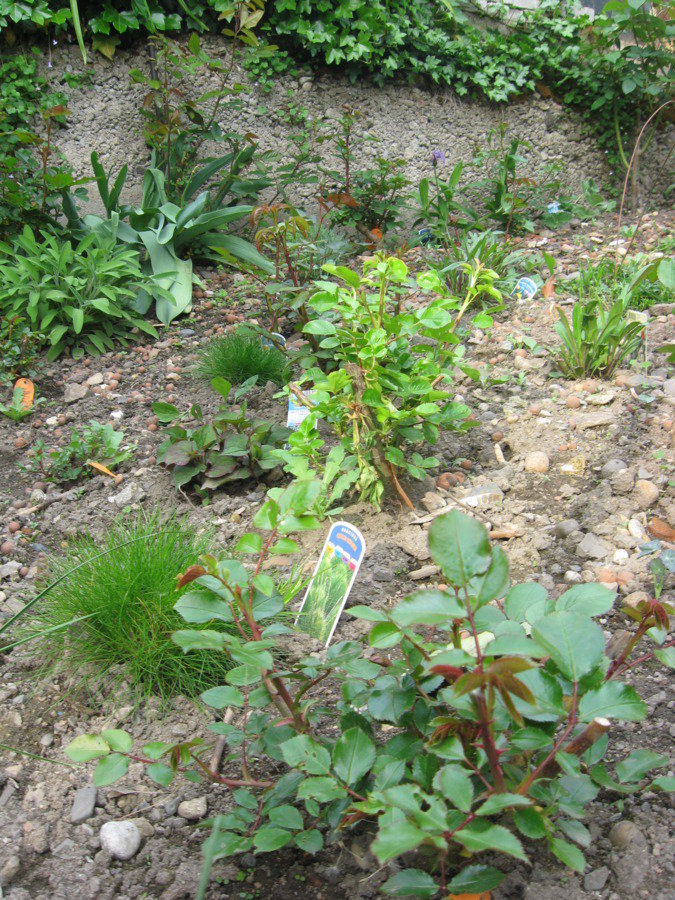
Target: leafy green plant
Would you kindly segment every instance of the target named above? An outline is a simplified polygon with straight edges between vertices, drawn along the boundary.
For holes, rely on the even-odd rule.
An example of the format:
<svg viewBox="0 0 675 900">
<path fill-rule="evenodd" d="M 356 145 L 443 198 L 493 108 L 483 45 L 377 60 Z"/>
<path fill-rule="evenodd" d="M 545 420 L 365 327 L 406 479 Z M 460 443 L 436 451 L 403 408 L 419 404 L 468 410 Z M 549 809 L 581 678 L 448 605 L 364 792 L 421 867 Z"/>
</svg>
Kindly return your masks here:
<svg viewBox="0 0 675 900">
<path fill-rule="evenodd" d="M 53 133 L 55 124 L 63 121 L 68 112 L 65 95 L 53 91 L 47 79 L 38 73 L 38 60 L 40 53 L 36 47 L 30 54 L 16 54 L 0 60 L 0 238 L 12 238 L 23 226 L 42 227 L 57 222 L 60 191 L 75 184 L 70 167 L 54 145 Z M 12 5 L 17 10 L 24 8 L 24 4 Z M 0 6 L 0 29 L 3 16 Z"/>
<path fill-rule="evenodd" d="M 0 413 L 13 421 L 20 421 L 31 414 L 34 410 L 36 406 L 44 402 L 43 398 L 38 399 L 34 403 L 32 394 L 33 390 L 32 385 L 30 385 L 31 395 L 28 403 L 25 399 L 25 387 L 22 383 L 17 383 L 13 390 L 12 400 L 9 406 L 0 403 Z"/>
<path fill-rule="evenodd" d="M 253 555 L 250 569 L 232 558 L 190 567 L 181 582 L 192 579 L 194 588 L 176 604 L 187 624 L 211 622 L 237 627 L 237 632 L 178 630 L 173 639 L 186 653 L 207 650 L 234 663 L 221 685 L 201 695 L 208 706 L 234 710 L 234 721 L 213 722 L 209 731 L 226 737 L 229 764 L 238 764 L 238 776 L 210 770 L 203 759 L 207 748 L 198 737 L 179 744 L 151 743 L 134 752 L 132 736 L 118 730 L 78 736 L 66 750 L 74 762 L 97 760 L 93 783 L 103 787 L 125 774 L 132 758 L 147 763 L 149 777 L 167 787 L 179 773 L 231 788 L 233 808 L 217 816 L 203 850 L 207 861 L 246 852 L 265 853 L 292 846 L 314 854 L 323 848 L 325 834 L 373 821 L 376 832 L 370 848 L 382 866 L 400 858 L 402 863 L 382 888 L 385 894 L 430 897 L 437 893 L 480 892 L 498 887 L 504 874 L 480 859 L 484 852 L 528 860 L 521 838 L 543 841 L 564 864 L 582 873 L 586 865 L 583 850 L 593 839 L 583 822 L 585 807 L 603 787 L 627 795 L 639 790 L 650 771 L 667 766 L 667 756 L 638 749 L 617 764 L 614 778 L 603 762 L 612 721 L 641 721 L 648 706 L 620 676 L 630 670 L 633 650 L 645 636 L 653 648 L 646 656 L 674 665 L 665 631 L 673 607 L 655 599 L 644 601 L 635 612 L 637 639 L 614 661 L 606 657 L 603 631 L 595 619 L 612 609 L 615 594 L 599 584 L 576 585 L 553 602 L 538 582 L 510 586 L 506 554 L 490 544 L 484 526 L 456 510 L 435 519 L 429 531 L 429 549 L 448 587 L 422 590 L 388 608 L 354 607 L 350 613 L 373 623 L 368 656 L 357 642 L 334 643 L 323 655 L 281 660 L 275 644 L 288 627 L 270 621 L 281 608 L 266 559 L 298 548 L 288 534 L 317 525 L 311 512 L 320 485 L 305 481 L 272 491 L 253 523 L 266 534 L 244 534 L 237 548 Z M 672 779 L 661 775 L 650 782 L 651 789 L 672 790 Z M 409 853 L 421 849 L 412 865 Z"/>
<path fill-rule="evenodd" d="M 274 451 L 285 442 L 289 434 L 289 429 L 260 419 L 247 417 L 247 402 L 241 399 L 256 383 L 255 377 L 245 382 L 232 394 L 233 406 L 222 405 L 216 412 L 211 422 L 205 421 L 201 407 L 194 405 L 183 416 L 177 407 L 163 402 L 153 403 L 153 410 L 163 424 L 174 423 L 168 429 L 168 436 L 158 450 L 157 461 L 172 470 L 174 485 L 180 489 L 195 481 L 198 493 L 213 491 L 225 484 L 252 478 L 264 478 L 280 465 Z M 210 381 L 213 387 L 227 403 L 232 387 L 231 383 L 220 376 Z M 197 427 L 186 427 L 182 424 L 187 420 L 194 420 Z"/>
<path fill-rule="evenodd" d="M 507 293 L 511 293 L 526 263 L 526 252 L 514 248 L 512 244 L 498 233 L 490 231 L 481 232 L 465 231 L 458 236 L 450 240 L 439 263 L 432 266 L 453 296 L 464 296 L 468 289 L 475 263 L 479 263 L 486 269 L 494 273 L 494 284 Z M 478 294 L 473 302 L 485 302 L 492 306 L 497 298 L 487 290 L 483 295 Z"/>
<path fill-rule="evenodd" d="M 196 558 L 212 549 L 209 534 L 200 534 L 184 519 L 164 519 L 156 513 L 148 517 L 140 516 L 132 520 L 118 519 L 111 524 L 101 545 L 87 535 L 74 538 L 62 554 L 51 558 L 42 579 L 43 584 L 61 579 L 33 609 L 30 622 L 23 626 L 18 636 L 38 640 L 47 665 L 95 682 L 105 675 L 108 688 L 111 668 L 116 667 L 116 678 L 127 681 L 132 691 L 170 696 L 181 694 L 192 697 L 223 680 L 228 667 L 227 662 L 204 652 L 188 656 L 182 653 L 170 637 L 182 622 L 173 607 L 184 590 L 176 590 L 177 578 Z"/>
<path fill-rule="evenodd" d="M 23 316 L 4 316 L 0 321 L 0 383 L 13 383 L 18 376 L 32 376 L 34 363 L 40 347 L 45 341 L 45 336 L 31 329 Z"/>
<path fill-rule="evenodd" d="M 210 382 L 214 377 L 223 377 L 234 385 L 239 385 L 254 377 L 260 385 L 270 381 L 278 385 L 284 384 L 288 375 L 288 360 L 285 354 L 261 334 L 245 326 L 239 326 L 232 331 L 209 342 L 198 354 L 196 373 L 199 377 Z"/>
<path fill-rule="evenodd" d="M 457 331 L 476 294 L 491 293 L 496 300 L 500 296 L 492 284 L 495 274 L 475 263 L 465 297 L 452 297 L 436 273 L 430 272 L 417 277 L 420 289 L 437 294 L 426 306 L 403 312 L 401 296 L 393 293 L 407 280 L 408 270 L 401 260 L 379 254 L 364 261 L 363 276 L 342 266 L 324 266 L 324 270 L 341 282 L 318 282 L 319 291 L 307 301 L 313 315 L 302 330 L 319 341 L 315 356 L 327 373 L 314 365 L 291 390 L 311 412 L 289 440 L 289 466 L 294 455 L 311 459 L 325 445 L 318 428 L 321 420 L 330 427 L 346 452 L 342 471 L 357 470 L 355 485 L 361 496 L 379 507 L 386 487 L 411 506 L 398 475 L 422 478 L 437 465 L 437 460 L 414 449 L 409 457 L 406 449 L 436 442 L 441 428 L 463 430 L 469 427 L 467 406 L 451 401 L 451 369 L 463 354 Z M 483 313 L 476 321 L 488 328 L 492 319 Z M 305 392 L 304 384 L 313 392 L 310 400 Z"/>
<path fill-rule="evenodd" d="M 29 323 L 32 331 L 44 334 L 50 346 L 46 359 L 52 360 L 68 350 L 74 358 L 81 358 L 85 352 L 95 355 L 114 349 L 117 342 L 125 345 L 138 339 L 141 332 L 157 338 L 156 330 L 133 309 L 140 292 L 158 289 L 150 276 L 143 274 L 137 250 L 118 247 L 114 228 L 108 236 L 93 233 L 76 243 L 45 232 L 37 236 L 26 226 L 11 246 L 0 242 L 0 271 L 3 283 L 0 289 L 0 311 L 4 317 L 20 317 Z"/>
<path fill-rule="evenodd" d="M 141 207 L 135 208 L 120 204 L 120 196 L 126 175 L 126 166 L 121 169 L 113 183 L 93 153 L 92 163 L 107 218 L 91 215 L 81 216 L 71 194 L 63 194 L 63 209 L 71 229 L 78 235 L 95 235 L 131 246 L 144 255 L 143 269 L 147 274 L 148 285 L 137 294 L 134 305 L 136 311 L 144 315 L 155 302 L 155 315 L 166 326 L 177 316 L 191 309 L 193 273 L 192 257 L 213 258 L 232 264 L 237 262 L 270 271 L 272 266 L 249 242 L 237 235 L 224 233 L 220 230 L 249 214 L 253 207 L 240 205 L 207 209 L 210 196 L 208 190 L 202 191 L 180 207 L 168 200 L 164 173 L 159 169 L 149 168 L 144 175 Z M 183 192 L 190 198 L 208 179 L 208 175 L 202 168 Z"/>
<path fill-rule="evenodd" d="M 67 445 L 49 450 L 41 439 L 36 442 L 30 453 L 27 470 L 49 481 L 60 483 L 67 483 L 96 474 L 96 467 L 88 464 L 93 463 L 111 470 L 130 457 L 135 449 L 134 445 L 123 445 L 125 435 L 123 431 L 117 431 L 111 423 L 102 424 L 92 420 L 89 425 L 84 427 L 81 433 L 74 429 Z"/>
<path fill-rule="evenodd" d="M 615 257 L 606 257 L 591 264 L 582 265 L 578 274 L 565 282 L 565 289 L 577 294 L 581 300 L 598 300 L 606 306 L 610 305 L 612 298 L 623 293 L 652 261 L 645 254 L 637 254 L 630 258 L 624 258 L 617 264 Z M 644 310 L 656 303 L 666 303 L 671 300 L 675 279 L 672 273 L 675 269 L 675 263 L 671 257 L 665 257 L 656 263 L 657 269 L 661 266 L 662 278 L 657 277 L 652 280 L 648 277 L 639 278 L 629 291 L 629 307 L 635 309 Z"/>
</svg>

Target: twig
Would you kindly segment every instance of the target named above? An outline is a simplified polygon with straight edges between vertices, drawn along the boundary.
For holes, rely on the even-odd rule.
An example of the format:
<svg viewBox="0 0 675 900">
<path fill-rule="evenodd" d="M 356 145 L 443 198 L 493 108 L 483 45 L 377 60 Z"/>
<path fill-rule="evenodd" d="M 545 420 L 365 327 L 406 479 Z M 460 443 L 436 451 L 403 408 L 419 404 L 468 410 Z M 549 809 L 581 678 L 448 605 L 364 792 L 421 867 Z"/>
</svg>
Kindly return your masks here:
<svg viewBox="0 0 675 900">
<path fill-rule="evenodd" d="M 209 770 L 215 777 L 218 773 L 226 744 L 226 735 L 219 735 L 216 743 L 214 749 L 209 766 Z M 225 712 L 223 719 L 223 724 L 230 724 L 234 716 L 234 712 L 232 707 L 228 707 Z"/>
</svg>

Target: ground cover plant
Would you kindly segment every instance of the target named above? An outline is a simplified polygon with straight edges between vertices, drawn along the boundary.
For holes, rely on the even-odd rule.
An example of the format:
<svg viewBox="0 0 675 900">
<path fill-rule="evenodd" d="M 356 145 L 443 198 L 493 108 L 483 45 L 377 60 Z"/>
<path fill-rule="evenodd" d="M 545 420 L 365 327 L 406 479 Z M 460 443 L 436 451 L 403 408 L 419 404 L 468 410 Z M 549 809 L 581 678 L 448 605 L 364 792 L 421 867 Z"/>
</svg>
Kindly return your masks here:
<svg viewBox="0 0 675 900">
<path fill-rule="evenodd" d="M 224 677 L 227 667 L 224 661 L 197 652 L 191 659 L 180 652 L 170 637 L 181 621 L 173 608 L 177 598 L 175 578 L 197 558 L 213 549 L 209 534 L 198 534 L 186 520 L 164 518 L 158 514 L 114 521 L 101 545 L 85 534 L 74 538 L 64 552 L 50 559 L 42 586 L 58 581 L 33 609 L 30 622 L 22 627 L 21 637 L 38 641 L 46 665 L 53 670 L 63 669 L 93 683 L 109 676 L 114 667 L 118 681 L 124 680 L 136 691 L 147 694 L 195 696 Z"/>
<path fill-rule="evenodd" d="M 103 424 L 92 420 L 80 433 L 77 429 L 73 430 L 69 442 L 63 446 L 51 449 L 41 440 L 37 441 L 32 449 L 26 469 L 51 482 L 60 483 L 70 483 L 82 478 L 91 477 L 103 468 L 109 471 L 127 459 L 131 457 L 134 449 L 133 445 L 123 444 L 125 436 L 124 431 L 115 429 L 112 423 Z"/>
<path fill-rule="evenodd" d="M 216 859 L 250 851 L 264 854 L 292 844 L 311 854 L 323 848 L 325 833 L 372 821 L 377 831 L 370 847 L 381 865 L 401 858 L 402 865 L 383 886 L 384 894 L 432 897 L 438 892 L 483 892 L 499 886 L 504 874 L 480 859 L 485 851 L 527 859 L 521 838 L 545 841 L 554 855 L 577 872 L 585 869 L 584 853 L 593 838 L 583 823 L 584 807 L 606 786 L 626 795 L 638 790 L 648 775 L 668 763 L 665 756 L 638 749 L 617 764 L 614 776 L 604 764 L 612 721 L 642 721 L 648 707 L 622 678 L 641 639 L 649 641 L 648 655 L 673 665 L 665 626 L 672 607 L 654 598 L 629 611 L 637 626 L 622 652 L 610 660 L 597 618 L 612 609 L 615 594 L 599 584 L 574 585 L 553 603 L 542 586 L 532 581 L 510 587 L 506 554 L 490 545 L 485 526 L 457 510 L 436 518 L 429 532 L 429 548 L 448 585 L 443 589 L 421 590 L 385 610 L 356 606 L 351 614 L 374 623 L 368 638 L 369 656 L 357 642 L 337 642 L 323 655 L 280 661 L 274 639 L 287 627 L 268 623 L 280 608 L 272 576 L 261 571 L 266 556 L 298 549 L 289 533 L 317 526 L 311 510 L 320 488 L 316 482 L 297 482 L 284 490 L 274 489 L 253 522 L 266 536 L 253 532 L 242 536 L 237 549 L 253 555 L 251 570 L 232 558 L 190 566 L 182 580 L 193 587 L 176 605 L 187 624 L 212 622 L 238 626 L 239 633 L 186 629 L 175 633 L 174 640 L 188 655 L 198 649 L 229 659 L 233 665 L 223 685 L 204 692 L 202 700 L 217 709 L 244 710 L 243 718 L 213 723 L 209 730 L 226 738 L 229 761 L 240 764 L 241 774 L 228 778 L 204 764 L 205 747 L 197 737 L 176 745 L 155 742 L 135 751 L 132 736 L 119 730 L 79 736 L 68 747 L 68 756 L 79 763 L 97 759 L 93 783 L 105 787 L 126 773 L 131 759 L 145 761 L 149 777 L 166 786 L 180 773 L 229 787 L 234 807 L 212 819 L 212 832 L 204 846 L 207 868 Z M 336 704 L 312 696 L 318 685 L 334 685 Z M 670 779 L 661 775 L 650 780 L 652 790 L 667 789 Z M 267 757 L 283 770 L 271 778 L 262 761 Z"/>
<path fill-rule="evenodd" d="M 213 378 L 222 377 L 234 385 L 240 385 L 252 378 L 256 378 L 258 384 L 263 385 L 269 381 L 281 386 L 287 380 L 288 368 L 288 360 L 284 352 L 274 345 L 269 338 L 245 326 L 240 326 L 223 336 L 215 338 L 199 352 L 196 373 L 198 377 L 210 382 Z"/>
<path fill-rule="evenodd" d="M 192 483 L 199 493 L 212 492 L 224 485 L 253 478 L 264 479 L 281 465 L 276 452 L 288 438 L 290 429 L 261 419 L 248 417 L 245 395 L 256 383 L 255 376 L 233 391 L 231 405 L 227 405 L 233 385 L 221 376 L 212 379 L 212 386 L 225 402 L 216 412 L 211 421 L 207 420 L 199 406 L 193 405 L 187 413 L 181 415 L 179 409 L 171 404 L 160 402 L 153 404 L 153 410 L 163 424 L 172 423 L 167 429 L 168 436 L 158 451 L 158 462 L 172 470 L 174 484 L 179 490 Z M 195 427 L 182 423 L 195 422 Z"/>
</svg>

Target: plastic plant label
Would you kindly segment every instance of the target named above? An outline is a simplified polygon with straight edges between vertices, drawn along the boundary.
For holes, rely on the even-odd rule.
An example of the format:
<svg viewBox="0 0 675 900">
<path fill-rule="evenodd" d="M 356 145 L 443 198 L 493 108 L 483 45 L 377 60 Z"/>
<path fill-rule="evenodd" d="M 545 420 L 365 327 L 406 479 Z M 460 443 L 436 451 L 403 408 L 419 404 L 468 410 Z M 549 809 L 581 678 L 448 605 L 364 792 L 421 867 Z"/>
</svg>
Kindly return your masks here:
<svg viewBox="0 0 675 900">
<path fill-rule="evenodd" d="M 536 284 L 530 277 L 521 277 L 517 283 L 515 289 L 515 295 L 519 300 L 532 299 L 536 294 L 538 289 Z"/>
<path fill-rule="evenodd" d="M 295 624 L 300 629 L 328 646 L 332 637 L 365 553 L 365 540 L 358 529 L 346 522 L 337 522 L 331 528 L 306 593 Z"/>
<path fill-rule="evenodd" d="M 282 334 L 275 332 L 270 332 L 269 337 L 262 337 L 262 343 L 267 347 L 272 347 L 277 346 L 286 347 L 286 338 Z"/>
<path fill-rule="evenodd" d="M 286 426 L 291 429 L 296 430 L 304 420 L 310 414 L 310 409 L 299 401 L 293 394 L 290 394 L 288 408 Z M 311 400 L 314 394 L 313 390 L 305 392 L 306 397 Z"/>
<path fill-rule="evenodd" d="M 558 214 L 561 210 L 560 201 L 553 201 L 548 204 L 547 208 L 548 214 Z"/>
</svg>

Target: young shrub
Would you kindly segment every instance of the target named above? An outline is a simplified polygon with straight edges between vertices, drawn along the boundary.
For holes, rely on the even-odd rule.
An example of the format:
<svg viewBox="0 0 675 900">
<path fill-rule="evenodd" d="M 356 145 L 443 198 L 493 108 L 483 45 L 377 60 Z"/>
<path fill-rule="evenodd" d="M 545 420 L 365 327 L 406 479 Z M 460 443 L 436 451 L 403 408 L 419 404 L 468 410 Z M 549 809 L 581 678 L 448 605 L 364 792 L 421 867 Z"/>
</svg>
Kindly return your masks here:
<svg viewBox="0 0 675 900">
<path fill-rule="evenodd" d="M 318 340 L 315 359 L 324 369 L 312 365 L 292 390 L 298 400 L 310 408 L 310 413 L 289 440 L 289 450 L 283 457 L 293 475 L 301 475 L 307 463 L 322 472 L 326 454 L 319 429 L 320 419 L 326 422 L 344 449 L 342 491 L 354 485 L 361 497 L 379 507 L 386 489 L 411 507 L 400 477 L 422 478 L 439 463 L 433 456 L 422 456 L 424 445 L 435 445 L 441 429 L 467 430 L 469 408 L 452 400 L 452 369 L 464 355 L 458 334 L 465 312 L 479 297 L 488 296 L 499 302 L 500 294 L 494 287 L 495 274 L 478 263 L 466 263 L 467 281 L 464 297 L 451 296 L 436 272 L 421 273 L 417 286 L 431 297 L 426 306 L 403 310 L 402 295 L 409 271 L 400 259 L 379 254 L 365 261 L 363 276 L 342 266 L 323 266 L 342 283 L 318 282 L 319 291 L 307 301 L 312 315 L 302 331 Z M 492 319 L 483 312 L 472 321 L 489 328 Z M 333 500 L 341 495 L 332 490 Z"/>
<path fill-rule="evenodd" d="M 288 374 L 288 361 L 286 355 L 274 345 L 269 343 L 258 333 L 244 326 L 239 326 L 235 330 L 214 339 L 200 351 L 197 361 L 197 374 L 201 379 L 211 382 L 213 378 L 221 377 L 226 379 L 234 385 L 240 385 L 255 376 L 259 385 L 264 385 L 268 380 L 280 386 L 286 382 Z"/>
<path fill-rule="evenodd" d="M 51 583 L 63 577 L 37 606 L 30 633 L 36 635 L 51 630 L 42 643 L 47 664 L 94 682 L 106 676 L 111 667 L 118 667 L 120 680 L 126 680 L 134 692 L 192 696 L 223 679 L 228 666 L 226 659 L 202 652 L 186 657 L 170 638 L 182 621 L 173 606 L 184 591 L 176 589 L 177 576 L 211 547 L 210 538 L 197 533 L 185 520 L 165 519 L 155 514 L 128 522 L 119 519 L 111 526 L 101 546 L 88 536 L 74 539 L 63 554 L 50 560 L 46 577 Z"/>
<path fill-rule="evenodd" d="M 634 633 L 616 659 L 606 656 L 604 633 L 596 618 L 609 613 L 615 594 L 599 584 L 574 585 L 554 602 L 538 582 L 509 586 L 508 559 L 479 522 L 456 510 L 435 519 L 429 530 L 429 549 L 448 587 L 421 590 L 390 607 L 353 607 L 351 614 L 373 623 L 367 652 L 353 640 L 331 645 L 325 652 L 293 660 L 281 656 L 275 636 L 289 630 L 269 620 L 281 609 L 269 556 L 298 550 L 288 533 L 316 526 L 311 512 L 321 486 L 307 481 L 272 491 L 253 523 L 267 534 L 247 533 L 237 547 L 253 557 L 250 568 L 236 560 L 210 561 L 187 570 L 194 586 L 176 605 L 188 624 L 210 620 L 242 628 L 230 634 L 186 628 L 173 636 L 187 654 L 204 650 L 234 663 L 223 684 L 203 693 L 202 700 L 217 710 L 231 709 L 229 721 L 212 723 L 211 732 L 226 736 L 228 775 L 206 768 L 198 737 L 178 745 L 152 743 L 134 752 L 132 736 L 117 731 L 77 737 L 66 751 L 75 762 L 97 759 L 94 784 L 108 785 L 127 771 L 131 754 L 147 763 L 149 776 L 167 787 L 178 772 L 231 788 L 232 807 L 214 820 L 212 835 L 204 844 L 205 879 L 212 860 L 247 852 L 265 853 L 287 846 L 315 854 L 324 847 L 324 835 L 370 820 L 376 833 L 370 848 L 381 865 L 402 860 L 383 888 L 385 895 L 422 897 L 490 891 L 502 882 L 500 856 L 529 860 L 523 841 L 541 840 L 564 865 L 583 873 L 592 834 L 583 823 L 584 808 L 604 788 L 631 795 L 646 784 L 653 790 L 672 790 L 672 777 L 647 778 L 651 770 L 667 767 L 668 756 L 638 749 L 617 763 L 614 775 L 603 762 L 612 721 L 642 721 L 648 707 L 622 678 L 641 638 L 652 644 L 641 660 L 654 657 L 672 667 L 673 647 L 667 636 L 668 618 L 675 610 L 656 597 L 626 611 L 636 620 Z M 491 866 L 480 855 L 489 852 Z"/>
</svg>

